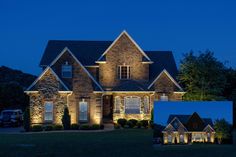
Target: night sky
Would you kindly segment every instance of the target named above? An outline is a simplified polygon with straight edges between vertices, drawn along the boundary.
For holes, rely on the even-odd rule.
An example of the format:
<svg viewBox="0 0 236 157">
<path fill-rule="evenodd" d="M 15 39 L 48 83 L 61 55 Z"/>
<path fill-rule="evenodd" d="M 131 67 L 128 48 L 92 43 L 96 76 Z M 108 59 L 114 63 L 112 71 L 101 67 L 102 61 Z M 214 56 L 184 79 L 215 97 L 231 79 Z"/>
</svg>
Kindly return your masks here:
<svg viewBox="0 0 236 157">
<path fill-rule="evenodd" d="M 144 0 L 146 1 L 130 0 L 102 1 L 78 0 L 74 1 L 68 0 L 63 1 L 57 0 L 31 0 L 27 1 L 21 0 L 0 0 L 0 65 L 4 65 L 30 73 L 38 75 L 41 71 L 38 65 L 48 40 L 52 39 L 79 40 L 114 40 L 124 29 L 128 32 L 140 46 L 143 50 L 172 50 L 178 64 L 183 53 L 189 52 L 191 49 L 197 52 L 209 49 L 215 52 L 215 56 L 229 66 L 236 67 L 236 0 L 193 0 L 189 1 L 185 0 Z"/>
<path fill-rule="evenodd" d="M 167 124 L 167 121 L 170 114 L 181 115 L 191 115 L 195 112 L 197 112 L 201 118 L 211 118 L 213 122 L 218 119 L 224 119 L 231 124 L 232 124 L 233 118 L 232 120 L 233 115 L 232 106 L 232 102 L 220 101 L 209 101 L 211 102 L 201 101 L 197 102 L 197 101 L 188 102 L 188 101 L 183 102 L 171 101 L 164 102 L 160 101 L 156 101 L 154 105 L 154 122 L 158 124 L 165 125 Z"/>
</svg>

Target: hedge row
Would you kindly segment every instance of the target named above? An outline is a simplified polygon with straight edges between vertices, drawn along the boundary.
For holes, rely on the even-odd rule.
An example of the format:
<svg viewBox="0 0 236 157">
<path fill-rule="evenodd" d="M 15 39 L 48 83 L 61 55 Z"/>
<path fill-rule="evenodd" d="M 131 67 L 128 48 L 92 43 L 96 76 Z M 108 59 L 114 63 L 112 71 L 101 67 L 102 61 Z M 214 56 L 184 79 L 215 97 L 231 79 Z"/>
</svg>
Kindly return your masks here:
<svg viewBox="0 0 236 157">
<path fill-rule="evenodd" d="M 46 126 L 40 125 L 34 125 L 31 127 L 31 131 L 35 132 L 46 131 L 64 130 L 63 126 L 61 125 L 44 125 Z M 70 130 L 95 130 L 104 129 L 104 125 L 94 124 L 93 125 L 85 124 L 80 125 L 78 124 L 71 124 L 69 131 Z"/>
<path fill-rule="evenodd" d="M 139 121 L 135 119 L 131 119 L 127 120 L 123 118 L 117 120 L 117 124 L 115 124 L 115 128 L 118 129 L 121 127 L 124 128 L 148 128 L 148 126 L 152 127 L 152 121 L 145 120 L 141 120 Z"/>
</svg>

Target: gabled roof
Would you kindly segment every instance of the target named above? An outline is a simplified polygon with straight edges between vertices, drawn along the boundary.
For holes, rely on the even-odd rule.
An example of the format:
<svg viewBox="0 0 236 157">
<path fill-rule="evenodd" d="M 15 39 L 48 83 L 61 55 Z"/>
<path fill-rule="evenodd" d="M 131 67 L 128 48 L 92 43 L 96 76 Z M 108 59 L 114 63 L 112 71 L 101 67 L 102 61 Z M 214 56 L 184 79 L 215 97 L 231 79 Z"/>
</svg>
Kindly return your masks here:
<svg viewBox="0 0 236 157">
<path fill-rule="evenodd" d="M 98 57 L 109 47 L 112 42 L 113 41 L 82 41 L 64 40 L 49 40 L 41 60 L 40 62 L 40 66 L 48 66 L 63 50 L 66 47 L 71 50 L 77 59 L 84 65 L 94 65 Z"/>
<path fill-rule="evenodd" d="M 175 80 L 178 73 L 177 67 L 176 65 L 172 51 L 145 51 L 146 54 L 150 57 L 153 62 L 154 63 L 149 65 L 150 67 L 149 77 L 152 83 L 153 80 L 165 69 Z"/>
<path fill-rule="evenodd" d="M 53 70 L 54 69 L 52 69 L 48 66 L 41 74 L 27 89 L 25 92 L 34 91 L 36 90 L 34 88 L 36 84 L 46 73 L 46 72 L 50 71 L 55 77 L 59 82 L 60 84 L 59 91 L 71 91 L 63 82 L 57 75 Z"/>
<path fill-rule="evenodd" d="M 124 35 L 126 35 L 128 38 L 136 47 L 142 54 L 146 59 L 147 61 L 152 62 L 150 58 L 148 56 L 140 47 L 132 38 L 128 33 L 124 30 L 112 43 L 106 50 L 98 59 L 97 61 L 101 61 L 109 50 L 114 46 L 112 45 L 115 45 L 118 40 Z"/>
<path fill-rule="evenodd" d="M 171 123 L 171 122 L 174 118 L 178 118 L 179 121 L 185 125 L 188 121 L 189 117 L 191 117 L 191 115 L 180 115 L 173 114 L 169 115 L 169 117 L 167 121 L 167 124 Z"/>
<path fill-rule="evenodd" d="M 75 60 L 82 68 L 87 74 L 93 82 L 98 88 L 95 88 L 100 90 L 98 91 L 103 91 L 102 87 L 100 85 L 95 79 L 88 71 L 82 64 L 75 56 L 71 51 L 69 48 L 65 47 L 61 52 L 62 53 L 59 53 L 57 57 L 51 62 L 50 67 L 54 64 L 55 64 L 58 59 L 66 52 L 70 53 L 70 54 Z"/>
<path fill-rule="evenodd" d="M 186 126 L 190 119 L 194 114 L 198 114 L 196 112 L 191 115 L 181 115 L 173 114 L 169 115 L 169 117 L 167 121 L 167 124 L 170 124 L 173 120 L 177 118 L 182 124 L 186 127 Z M 202 118 L 200 117 L 204 123 L 205 128 L 207 125 L 211 125 L 209 126 L 213 127 L 212 119 L 210 118 Z"/>
<path fill-rule="evenodd" d="M 148 87 L 149 90 L 153 85 L 160 77 L 164 72 L 175 85 L 177 87 L 179 87 L 177 88 L 181 91 L 183 91 L 183 89 L 181 87 L 175 80 L 168 72 L 165 68 L 151 83 Z"/>
<path fill-rule="evenodd" d="M 98 65 L 95 63 L 99 57 L 101 62 L 105 61 L 104 55 L 111 45 L 116 42 L 114 41 L 84 41 L 62 40 L 50 40 L 47 45 L 40 63 L 40 66 L 50 66 L 52 62 L 56 60 L 56 59 L 65 49 L 65 47 L 71 51 L 75 59 L 79 61 L 84 67 L 91 66 Z M 142 91 L 144 87 L 149 91 L 148 87 L 160 74 L 163 70 L 167 71 L 174 83 L 178 85 L 179 84 L 174 82 L 176 82 L 176 77 L 178 72 L 175 61 L 173 55 L 171 51 L 143 51 L 128 34 L 127 32 L 123 31 L 120 35 L 124 34 L 128 36 L 131 40 L 137 47 L 143 55 L 143 60 L 142 58 L 143 63 L 148 63 L 150 68 L 149 71 L 149 77 L 150 83 L 134 82 L 130 82 L 129 86 L 125 87 L 123 83 L 119 85 L 118 90 L 125 89 L 132 90 L 139 89 Z M 99 84 L 94 78 L 96 84 Z M 95 86 L 99 90 L 102 90 L 98 88 Z M 118 40 L 119 36 L 117 39 Z"/>
</svg>

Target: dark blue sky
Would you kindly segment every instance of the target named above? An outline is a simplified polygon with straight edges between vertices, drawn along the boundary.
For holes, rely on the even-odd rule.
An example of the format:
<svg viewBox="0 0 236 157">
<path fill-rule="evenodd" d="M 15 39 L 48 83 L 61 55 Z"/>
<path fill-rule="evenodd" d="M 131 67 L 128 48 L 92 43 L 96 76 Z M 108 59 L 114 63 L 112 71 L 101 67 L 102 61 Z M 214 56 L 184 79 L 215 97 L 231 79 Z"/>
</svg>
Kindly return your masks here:
<svg viewBox="0 0 236 157">
<path fill-rule="evenodd" d="M 74 1 L 68 0 L 63 1 L 57 0 L 31 0 L 27 1 L 21 0 L 2 0 L 0 3 L 0 65 L 4 65 L 38 75 L 40 72 L 38 65 L 48 40 L 52 39 L 91 40 L 114 40 L 124 28 L 144 50 L 172 50 L 178 62 L 183 53 L 189 52 L 191 49 L 195 51 L 209 49 L 215 52 L 215 56 L 222 61 L 228 61 L 227 66 L 236 67 L 236 0 L 194 0 L 190 1 L 184 0 L 148 0 L 144 1 L 132 0 L 101 1 L 79 0 Z"/>
<path fill-rule="evenodd" d="M 218 119 L 222 119 L 223 118 L 231 124 L 232 124 L 233 118 L 232 120 L 233 115 L 232 106 L 232 102 L 227 101 L 209 101 L 211 102 L 203 101 L 198 101 L 200 102 L 194 101 L 190 102 L 186 101 L 184 102 L 170 101 L 168 102 L 156 101 L 154 105 L 154 122 L 158 124 L 166 125 L 169 115 L 172 114 L 190 115 L 196 112 L 203 118 L 211 118 L 213 122 Z"/>
</svg>

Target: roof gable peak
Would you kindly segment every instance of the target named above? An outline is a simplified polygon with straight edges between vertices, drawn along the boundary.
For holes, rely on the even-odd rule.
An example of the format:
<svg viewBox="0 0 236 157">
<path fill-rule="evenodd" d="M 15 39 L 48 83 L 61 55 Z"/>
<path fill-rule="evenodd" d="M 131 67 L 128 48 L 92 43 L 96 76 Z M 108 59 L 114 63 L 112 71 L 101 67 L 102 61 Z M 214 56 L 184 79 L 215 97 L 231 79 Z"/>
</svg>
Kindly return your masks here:
<svg viewBox="0 0 236 157">
<path fill-rule="evenodd" d="M 96 62 L 99 62 L 113 46 L 123 35 L 126 35 L 128 38 L 136 47 L 142 54 L 149 62 L 153 62 L 151 60 L 147 55 L 140 47 L 133 39 L 127 32 L 126 30 L 123 30 L 120 34 L 112 43 L 106 50 L 98 59 Z"/>
<path fill-rule="evenodd" d="M 41 74 L 27 89 L 26 91 L 30 91 L 33 86 L 48 72 L 49 70 L 51 72 L 62 85 L 67 91 L 71 91 L 69 89 L 58 76 L 53 70 L 52 68 L 48 66 Z"/>
<path fill-rule="evenodd" d="M 181 88 L 181 87 L 169 73 L 166 69 L 163 69 L 161 73 L 160 71 L 160 73 L 148 87 L 149 90 L 153 85 L 160 77 L 164 72 L 170 80 L 182 91 L 184 90 Z"/>
</svg>

